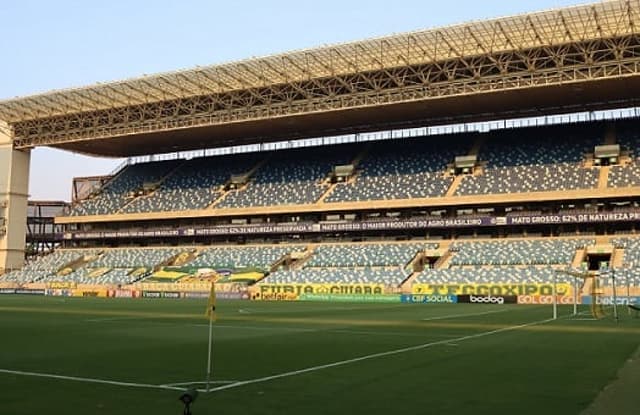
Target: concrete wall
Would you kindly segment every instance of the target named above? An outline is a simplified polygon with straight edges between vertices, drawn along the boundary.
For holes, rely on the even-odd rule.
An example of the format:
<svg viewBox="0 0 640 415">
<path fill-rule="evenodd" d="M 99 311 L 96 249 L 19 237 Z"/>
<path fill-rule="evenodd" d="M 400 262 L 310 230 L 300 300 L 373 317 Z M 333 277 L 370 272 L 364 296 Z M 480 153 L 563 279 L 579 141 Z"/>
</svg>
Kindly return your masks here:
<svg viewBox="0 0 640 415">
<path fill-rule="evenodd" d="M 14 150 L 12 143 L 11 133 L 7 125 L 0 121 L 0 217 L 4 219 L 4 225 L 7 233 L 0 233 L 0 270 L 20 268 L 24 265 L 28 195 L 29 169 L 30 163 L 30 152 Z M 0 218 L 0 228 L 2 227 L 3 220 Z"/>
</svg>

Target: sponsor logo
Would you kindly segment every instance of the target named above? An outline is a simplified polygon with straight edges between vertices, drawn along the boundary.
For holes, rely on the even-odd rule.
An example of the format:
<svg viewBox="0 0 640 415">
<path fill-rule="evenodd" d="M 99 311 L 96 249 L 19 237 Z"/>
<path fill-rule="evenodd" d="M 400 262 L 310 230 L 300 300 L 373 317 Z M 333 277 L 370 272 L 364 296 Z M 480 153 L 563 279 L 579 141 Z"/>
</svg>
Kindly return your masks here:
<svg viewBox="0 0 640 415">
<path fill-rule="evenodd" d="M 300 294 L 300 301 L 316 301 L 339 302 L 353 302 L 376 303 L 396 303 L 400 302 L 400 295 L 368 295 L 334 294 Z"/>
<path fill-rule="evenodd" d="M 72 292 L 71 290 L 63 289 L 47 289 L 46 291 L 46 295 L 49 296 L 62 296 L 67 297 L 72 296 Z"/>
<path fill-rule="evenodd" d="M 45 295 L 45 290 L 43 289 L 16 289 L 15 292 L 16 294 L 35 295 Z"/>
<path fill-rule="evenodd" d="M 148 298 L 160 298 L 161 296 L 161 292 L 151 291 L 144 291 L 143 293 L 143 297 Z"/>
<path fill-rule="evenodd" d="M 405 295 L 407 294 L 401 296 L 401 301 L 404 303 L 457 303 L 457 296 L 455 295 Z"/>
<path fill-rule="evenodd" d="M 184 294 L 184 298 L 193 299 L 197 299 L 208 298 L 210 294 L 209 292 L 185 292 Z M 217 298 L 218 294 L 216 291 L 216 296 Z"/>
<path fill-rule="evenodd" d="M 16 290 L 15 289 L 11 289 L 3 288 L 4 289 L 0 289 L 0 294 L 15 294 L 16 292 Z"/>
<path fill-rule="evenodd" d="M 257 286 L 262 295 L 268 294 L 289 293 L 297 295 L 304 294 L 344 294 L 373 295 L 384 294 L 384 286 L 380 284 L 258 284 Z"/>
<path fill-rule="evenodd" d="M 235 300 L 248 299 L 248 295 L 247 293 L 237 292 L 231 292 L 219 291 L 221 292 L 216 291 L 216 298 L 222 300 Z"/>
<path fill-rule="evenodd" d="M 299 295 L 295 293 L 263 293 L 257 292 L 252 296 L 252 300 L 273 301 L 296 301 L 299 299 Z"/>
<path fill-rule="evenodd" d="M 631 297 L 627 298 L 626 296 L 622 297 L 621 296 L 617 296 L 615 301 L 616 305 L 634 305 L 639 303 L 640 297 Z M 614 305 L 614 300 L 612 296 L 605 296 L 603 297 L 596 297 L 596 304 L 603 305 Z M 583 296 L 583 304 L 592 304 L 593 300 L 591 296 Z"/>
<path fill-rule="evenodd" d="M 482 296 L 469 295 L 469 299 L 470 303 L 485 303 L 502 304 L 506 303 L 504 297 Z"/>
<path fill-rule="evenodd" d="M 553 296 L 545 295 L 519 295 L 517 301 L 518 304 L 546 304 L 548 305 L 553 304 Z M 557 296 L 556 299 L 557 304 L 573 304 L 573 297 L 569 296 Z M 578 303 L 580 303 L 580 298 L 578 298 Z"/>
<path fill-rule="evenodd" d="M 461 295 L 457 296 L 457 302 L 460 303 L 488 304 L 513 304 L 517 303 L 517 296 L 501 296 L 485 295 L 487 296 L 479 295 L 469 294 L 467 295 Z"/>
<path fill-rule="evenodd" d="M 161 294 L 162 298 L 171 298 L 175 299 L 176 298 L 180 298 L 180 293 L 178 292 L 162 292 Z"/>
</svg>

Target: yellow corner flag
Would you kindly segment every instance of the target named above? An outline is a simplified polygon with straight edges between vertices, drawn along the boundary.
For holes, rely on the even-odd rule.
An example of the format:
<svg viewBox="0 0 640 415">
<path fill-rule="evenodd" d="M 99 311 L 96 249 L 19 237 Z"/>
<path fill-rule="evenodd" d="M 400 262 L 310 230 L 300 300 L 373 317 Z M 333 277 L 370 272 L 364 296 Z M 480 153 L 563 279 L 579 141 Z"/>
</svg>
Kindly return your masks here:
<svg viewBox="0 0 640 415">
<path fill-rule="evenodd" d="M 216 321 L 217 316 L 216 315 L 216 301 L 215 284 L 213 281 L 211 284 L 211 289 L 207 307 L 205 314 L 205 316 L 209 318 L 212 321 Z"/>
</svg>

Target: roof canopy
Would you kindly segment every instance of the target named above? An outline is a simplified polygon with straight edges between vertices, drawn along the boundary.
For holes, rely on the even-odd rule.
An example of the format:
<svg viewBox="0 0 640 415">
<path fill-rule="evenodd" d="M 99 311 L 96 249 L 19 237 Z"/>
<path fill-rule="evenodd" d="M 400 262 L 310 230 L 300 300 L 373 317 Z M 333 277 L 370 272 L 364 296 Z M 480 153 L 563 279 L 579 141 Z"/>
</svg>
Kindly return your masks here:
<svg viewBox="0 0 640 415">
<path fill-rule="evenodd" d="M 493 81 L 492 91 L 563 85 L 569 82 L 600 80 L 636 76 L 635 70 L 620 70 L 568 79 L 563 73 L 578 67 L 605 70 L 613 61 L 620 65 L 639 61 L 635 54 L 640 24 L 640 5 L 638 1 L 611 1 L 394 35 L 375 39 L 299 51 L 79 88 L 57 91 L 0 102 L 0 118 L 14 127 L 18 147 L 53 145 L 79 151 L 108 154 L 108 150 L 91 151 L 88 147 L 71 143 L 126 137 L 131 154 L 139 154 L 151 148 L 136 149 L 136 136 L 167 135 L 185 128 L 203 127 L 202 137 L 161 146 L 162 150 L 203 147 L 220 145 L 222 135 L 230 139 L 264 140 L 265 136 L 292 137 L 318 131 L 339 131 L 344 128 L 374 128 L 376 123 L 334 122 L 324 128 L 320 123 L 307 130 L 310 114 L 338 110 L 371 109 L 392 104 L 400 104 L 488 92 L 457 88 L 461 81 Z M 272 135 L 260 125 L 250 128 L 248 123 L 291 116 L 305 116 L 305 123 L 292 121 L 297 126 L 288 132 L 274 131 Z M 452 119 L 473 113 L 457 105 L 455 111 L 440 118 Z M 394 100 L 380 98 L 391 91 L 405 94 Z M 522 79 L 528 75 L 539 78 L 535 84 L 524 84 Z M 423 120 L 437 120 L 422 106 Z M 605 96 L 605 102 L 619 101 L 625 97 Z M 230 124 L 247 124 L 235 132 Z M 360 100 L 351 104 L 341 97 Z M 223 127 L 218 134 L 209 127 Z M 449 83 L 449 94 L 442 85 Z M 125 155 L 113 150 L 112 155 Z M 520 81 L 514 82 L 516 72 Z"/>
</svg>

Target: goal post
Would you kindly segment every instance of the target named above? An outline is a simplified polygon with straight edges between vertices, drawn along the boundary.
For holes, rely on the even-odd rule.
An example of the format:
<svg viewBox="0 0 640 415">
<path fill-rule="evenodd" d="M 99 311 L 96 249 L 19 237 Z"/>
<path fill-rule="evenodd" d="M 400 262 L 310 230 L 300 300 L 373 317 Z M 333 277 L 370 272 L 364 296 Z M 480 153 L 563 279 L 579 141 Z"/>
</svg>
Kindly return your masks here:
<svg viewBox="0 0 640 415">
<path fill-rule="evenodd" d="M 592 317 L 596 319 L 612 318 L 617 322 L 621 318 L 620 305 L 628 310 L 626 314 L 630 315 L 634 312 L 631 306 L 638 307 L 634 302 L 636 298 L 632 296 L 631 288 L 632 284 L 635 292 L 636 284 L 631 282 L 633 267 L 630 263 L 625 266 L 616 269 L 607 267 L 599 270 L 573 269 L 574 268 L 557 269 L 555 274 L 564 274 L 574 277 L 573 310 L 574 315 L 578 315 L 578 308 L 580 304 L 588 305 Z"/>
<path fill-rule="evenodd" d="M 557 275 L 568 275 L 573 277 L 573 307 L 572 314 L 575 318 L 579 313 L 579 305 L 583 304 L 581 292 L 588 293 L 588 297 L 591 301 L 588 301 L 590 312 L 593 318 L 600 319 L 607 315 L 603 307 L 608 301 L 603 301 L 604 292 L 599 281 L 604 272 L 582 269 L 577 269 L 569 268 L 567 269 L 557 269 L 554 278 L 554 286 L 556 283 Z M 557 314 L 554 309 L 554 316 Z M 614 303 L 609 300 L 609 304 Z M 557 306 L 554 303 L 554 308 Z"/>
</svg>

